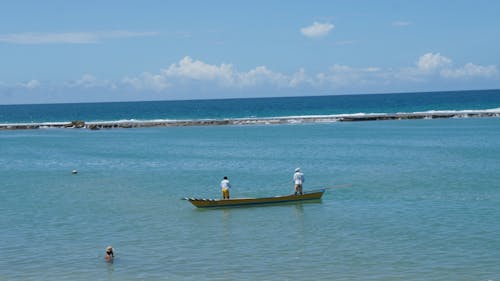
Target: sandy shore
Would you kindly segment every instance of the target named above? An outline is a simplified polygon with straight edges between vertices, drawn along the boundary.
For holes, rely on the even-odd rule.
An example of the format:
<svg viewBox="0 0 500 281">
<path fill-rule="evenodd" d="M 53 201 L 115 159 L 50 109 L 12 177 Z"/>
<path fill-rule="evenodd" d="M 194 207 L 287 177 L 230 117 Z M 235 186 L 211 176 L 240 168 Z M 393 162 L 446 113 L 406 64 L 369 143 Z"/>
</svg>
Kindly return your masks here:
<svg viewBox="0 0 500 281">
<path fill-rule="evenodd" d="M 72 121 L 73 122 L 35 123 L 5 124 L 0 124 L 0 130 L 18 130 L 29 129 L 52 128 L 83 128 L 93 130 L 119 128 L 169 127 L 180 126 L 210 126 L 233 125 L 257 125 L 280 124 L 313 123 L 340 122 L 353 122 L 366 121 L 389 120 L 426 119 L 451 118 L 472 118 L 495 117 L 500 117 L 500 112 L 455 112 L 451 113 L 408 113 L 386 114 L 340 115 L 285 117 L 223 119 L 191 120 L 176 120 L 154 121 L 120 121 L 98 122 Z"/>
</svg>

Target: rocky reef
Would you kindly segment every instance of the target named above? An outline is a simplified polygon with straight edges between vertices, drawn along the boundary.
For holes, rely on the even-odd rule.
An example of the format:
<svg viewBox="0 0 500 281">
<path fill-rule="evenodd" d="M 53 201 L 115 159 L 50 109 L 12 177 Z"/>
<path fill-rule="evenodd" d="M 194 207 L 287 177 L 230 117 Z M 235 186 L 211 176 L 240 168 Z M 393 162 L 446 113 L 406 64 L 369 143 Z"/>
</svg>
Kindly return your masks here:
<svg viewBox="0 0 500 281">
<path fill-rule="evenodd" d="M 183 126 L 210 126 L 233 125 L 256 125 L 310 123 L 345 122 L 388 120 L 430 119 L 447 118 L 471 118 L 494 117 L 500 117 L 500 112 L 480 111 L 472 112 L 431 113 L 407 113 L 385 114 L 342 115 L 307 116 L 293 117 L 245 118 L 227 119 L 189 120 L 142 121 L 124 121 L 102 122 L 87 122 L 79 120 L 73 121 L 66 123 L 62 122 L 52 123 L 40 123 L 0 124 L 0 130 L 18 130 L 29 129 L 52 128 L 72 128 L 79 129 L 83 128 L 92 130 L 122 128 L 166 127 Z"/>
</svg>

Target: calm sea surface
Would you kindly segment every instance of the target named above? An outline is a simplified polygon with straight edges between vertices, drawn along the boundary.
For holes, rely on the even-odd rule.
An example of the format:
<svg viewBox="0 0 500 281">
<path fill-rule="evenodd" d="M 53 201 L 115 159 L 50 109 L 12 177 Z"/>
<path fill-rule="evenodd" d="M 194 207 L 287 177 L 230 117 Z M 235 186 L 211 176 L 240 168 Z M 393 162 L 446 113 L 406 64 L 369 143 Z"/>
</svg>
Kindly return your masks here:
<svg viewBox="0 0 500 281">
<path fill-rule="evenodd" d="M 474 118 L 467 119 L 410 120 L 345 123 L 250 126 L 185 127 L 101 130 L 56 129 L 0 131 L 0 280 L 500 280 L 500 118 Z M 314 189 L 342 184 L 353 184 L 349 187 L 328 190 L 321 202 L 315 203 L 209 210 L 200 210 L 180 198 L 188 196 L 220 198 L 219 181 L 226 175 L 232 181 L 232 197 L 267 196 L 291 193 L 293 188 L 292 177 L 295 167 L 301 167 L 306 177 L 305 189 Z M 115 247 L 115 263 L 105 263 L 103 256 L 107 245 Z M 500 103 L 479 99 L 476 109 L 498 108 Z M 472 109 L 437 105 L 423 110 L 452 110 Z M 54 116 L 36 121 L 59 121 L 67 118 Z M 24 121 L 19 117 L 15 120 L 4 117 L 2 122 Z M 80 171 L 77 175 L 70 174 L 73 169 Z M 50 112 L 38 113 L 49 117 Z"/>
<path fill-rule="evenodd" d="M 86 103 L 82 104 L 45 104 L 23 105 L 0 105 L 0 124 L 11 123 L 67 122 L 75 120 L 91 121 L 148 120 L 210 119 L 279 117 L 292 116 L 385 113 L 406 113 L 432 111 L 452 111 L 496 109 L 500 109 L 500 90 L 485 90 L 481 91 L 468 91 L 446 92 L 362 95 L 304 97 L 266 98 L 242 99 L 208 100 L 143 102 Z"/>
</svg>

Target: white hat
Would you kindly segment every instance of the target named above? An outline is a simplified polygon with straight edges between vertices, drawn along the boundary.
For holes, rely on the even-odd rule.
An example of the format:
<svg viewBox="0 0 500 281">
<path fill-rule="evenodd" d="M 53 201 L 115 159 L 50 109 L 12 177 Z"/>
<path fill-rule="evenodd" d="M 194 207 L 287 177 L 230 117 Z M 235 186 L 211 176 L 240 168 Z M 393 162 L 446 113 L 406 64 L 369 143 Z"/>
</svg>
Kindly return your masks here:
<svg viewBox="0 0 500 281">
<path fill-rule="evenodd" d="M 295 172 L 299 172 L 300 170 L 300 168 L 296 168 L 295 171 Z"/>
</svg>

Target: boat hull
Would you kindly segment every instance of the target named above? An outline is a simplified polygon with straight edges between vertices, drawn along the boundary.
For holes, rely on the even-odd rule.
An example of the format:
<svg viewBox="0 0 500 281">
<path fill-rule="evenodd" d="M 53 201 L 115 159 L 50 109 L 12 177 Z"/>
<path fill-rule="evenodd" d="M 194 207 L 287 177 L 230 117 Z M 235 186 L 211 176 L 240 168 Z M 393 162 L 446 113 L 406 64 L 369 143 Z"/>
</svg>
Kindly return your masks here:
<svg viewBox="0 0 500 281">
<path fill-rule="evenodd" d="M 190 202 L 195 206 L 199 208 L 233 207 L 242 206 L 256 205 L 271 204 L 300 202 L 304 201 L 315 200 L 320 200 L 326 189 L 322 189 L 317 191 L 307 192 L 302 195 L 290 195 L 270 197 L 258 198 L 245 198 L 223 199 L 212 199 L 190 198 L 183 198 Z"/>
</svg>

